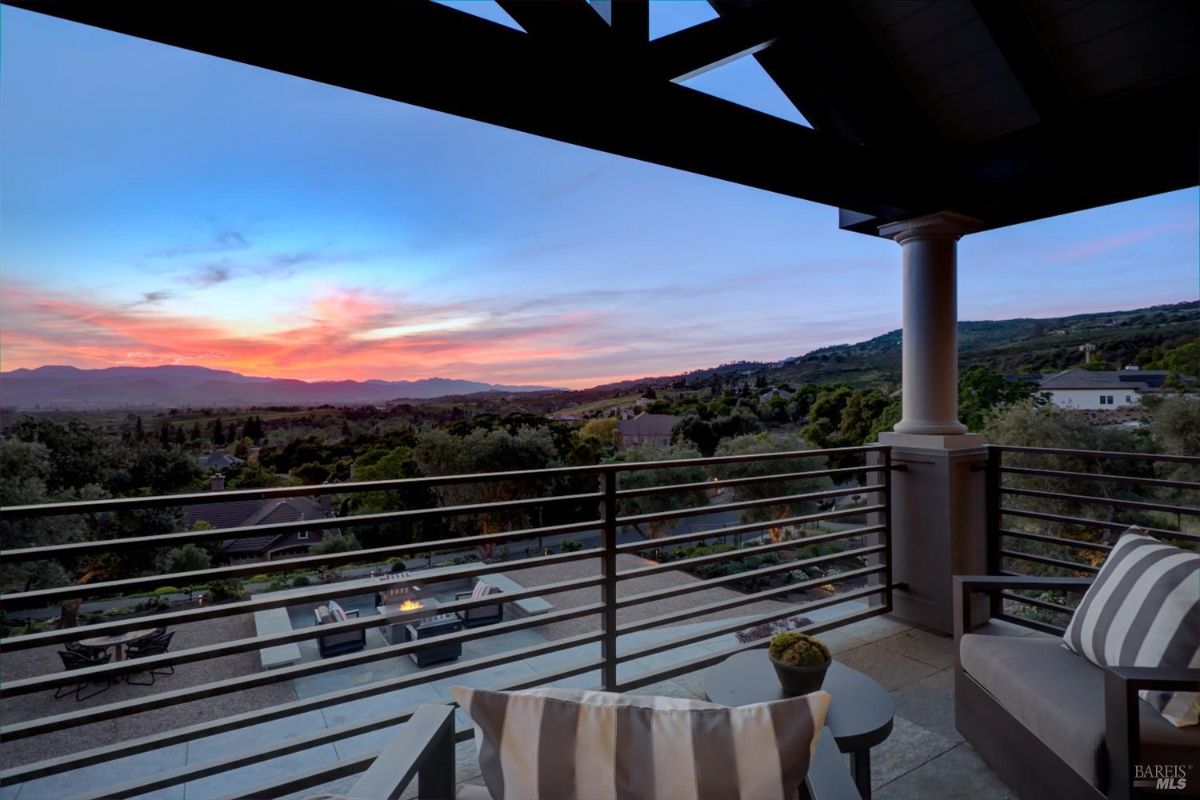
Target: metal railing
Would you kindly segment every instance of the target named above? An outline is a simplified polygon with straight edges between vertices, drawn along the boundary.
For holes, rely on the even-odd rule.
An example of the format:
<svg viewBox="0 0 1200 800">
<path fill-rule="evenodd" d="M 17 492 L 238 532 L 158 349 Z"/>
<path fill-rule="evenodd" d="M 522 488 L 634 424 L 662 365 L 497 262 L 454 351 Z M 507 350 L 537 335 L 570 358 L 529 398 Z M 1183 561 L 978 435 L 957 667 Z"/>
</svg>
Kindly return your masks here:
<svg viewBox="0 0 1200 800">
<path fill-rule="evenodd" d="M 1160 539 L 1200 550 L 1200 457 L 1176 455 L 991 445 L 989 449 L 987 495 L 988 565 L 990 574 L 1092 577 L 1122 532 L 1135 525 Z M 1061 634 L 1080 596 L 1075 593 L 1010 591 L 993 597 L 992 615 L 1001 618 L 1019 618 L 1022 624 Z"/>
<path fill-rule="evenodd" d="M 460 564 L 452 568 L 411 571 L 389 579 L 388 588 L 420 584 L 422 591 L 491 574 L 596 561 L 596 570 L 583 577 L 569 575 L 480 597 L 440 603 L 440 614 L 588 590 L 588 599 L 540 614 L 299 663 L 192 683 L 113 702 L 97 701 L 11 722 L 0 728 L 0 746 L 153 711 L 411 655 L 421 650 L 539 629 L 545 641 L 166 730 L 9 767 L 0 772 L 0 786 L 9 786 L 483 669 L 598 644 L 600 653 L 498 688 L 524 688 L 597 672 L 601 689 L 625 691 L 675 677 L 766 641 L 739 637 L 734 646 L 626 675 L 622 671 L 646 664 L 642 659 L 765 624 L 825 611 L 818 619 L 801 621 L 802 629 L 816 633 L 887 612 L 891 609 L 890 509 L 890 449 L 866 447 L 652 462 L 618 462 L 592 466 L 24 506 L 0 509 L 8 524 L 67 515 L 101 515 L 243 500 L 439 489 L 503 482 L 532 489 L 533 496 L 258 525 L 36 546 L 0 551 L 0 563 L 17 567 L 49 562 L 77 568 L 82 559 L 259 536 L 420 521 L 500 518 L 513 524 L 509 530 L 468 535 L 452 531 L 444 538 L 165 574 L 147 574 L 9 592 L 0 597 L 7 623 L 59 603 L 90 602 L 172 587 L 321 568 L 329 570 L 393 560 L 444 558 L 491 545 L 551 541 L 551 545 L 502 562 Z M 109 681 L 167 666 L 204 670 L 204 663 L 217 658 L 391 625 L 391 617 L 374 616 L 188 646 L 165 653 L 68 671 L 49 671 L 2 682 L 0 701 L 10 703 L 89 680 Z M 38 650 L 44 654 L 80 638 L 121 634 L 154 627 L 180 626 L 372 593 L 370 579 L 321 583 L 289 591 L 0 638 L 0 659 Z M 129 797 L 173 786 L 396 725 L 408 718 L 412 708 L 276 741 L 208 762 L 164 770 L 119 786 L 97 786 L 84 796 Z M 362 770 L 370 759 L 355 757 L 247 790 L 238 796 L 274 796 L 319 785 Z M 712 527 L 645 539 L 638 529 L 712 519 Z M 692 577 L 658 588 L 632 590 L 630 580 L 684 571 Z M 670 626 L 753 605 L 742 618 L 713 620 L 701 631 Z M 622 486 L 624 475 L 662 469 L 665 482 L 649 486 Z M 635 506 L 639 499 L 679 496 L 692 504 L 646 511 Z M 750 538 L 744 546 L 675 552 L 683 545 L 718 542 L 730 536 Z M 551 636 L 551 624 L 591 619 L 594 629 Z M 653 604 L 715 590 L 688 607 L 655 610 Z M 652 629 L 662 634 L 634 645 L 626 637 Z M 567 535 L 585 539 L 575 550 L 560 545 Z M 554 524 L 526 524 L 551 511 Z M 732 499 L 712 502 L 712 493 L 733 493 Z M 723 565 L 731 569 L 709 575 L 705 569 Z"/>
</svg>

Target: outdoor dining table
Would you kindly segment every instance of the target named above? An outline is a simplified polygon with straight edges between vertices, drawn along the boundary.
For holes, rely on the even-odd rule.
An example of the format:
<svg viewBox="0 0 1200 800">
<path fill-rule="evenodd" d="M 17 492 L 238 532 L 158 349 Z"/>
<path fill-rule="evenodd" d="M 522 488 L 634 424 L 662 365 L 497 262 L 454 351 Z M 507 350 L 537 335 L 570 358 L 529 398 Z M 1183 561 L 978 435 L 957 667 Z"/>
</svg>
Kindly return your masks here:
<svg viewBox="0 0 1200 800">
<path fill-rule="evenodd" d="M 140 629 L 125 633 L 79 640 L 78 645 L 93 649 L 106 649 L 110 647 L 115 647 L 114 661 L 121 661 L 124 657 L 124 645 L 144 638 L 154 633 L 154 629 Z"/>
</svg>

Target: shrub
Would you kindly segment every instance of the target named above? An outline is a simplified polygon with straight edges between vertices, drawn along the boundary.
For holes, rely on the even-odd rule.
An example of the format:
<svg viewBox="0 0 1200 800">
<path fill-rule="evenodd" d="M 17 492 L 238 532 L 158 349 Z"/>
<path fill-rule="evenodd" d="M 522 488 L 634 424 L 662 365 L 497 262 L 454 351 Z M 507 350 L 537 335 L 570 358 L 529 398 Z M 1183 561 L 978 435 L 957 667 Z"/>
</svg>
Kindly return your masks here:
<svg viewBox="0 0 1200 800">
<path fill-rule="evenodd" d="M 584 546 L 580 542 L 573 540 L 565 540 L 560 546 L 560 552 L 572 552 L 582 550 Z"/>
<path fill-rule="evenodd" d="M 775 635 L 771 640 L 768 650 L 770 657 L 785 665 L 799 667 L 818 666 L 831 660 L 830 651 L 822 642 L 808 635 L 795 632 L 786 632 Z"/>
<path fill-rule="evenodd" d="M 269 583 L 271 580 L 271 576 L 264 574 L 257 574 L 250 577 L 248 582 L 259 583 Z"/>
<path fill-rule="evenodd" d="M 236 579 L 225 579 L 211 582 L 205 587 L 213 601 L 217 601 L 236 600 L 241 598 L 244 593 L 244 588 L 242 582 Z"/>
<path fill-rule="evenodd" d="M 311 582 L 309 578 L 303 575 L 299 575 L 293 580 L 291 584 L 293 588 L 300 588 L 309 586 Z"/>
<path fill-rule="evenodd" d="M 179 548 L 174 548 L 166 552 L 162 559 L 161 565 L 165 572 L 169 573 L 198 571 L 208 569 L 211 565 L 211 556 L 207 551 L 193 544 L 187 544 Z"/>
<path fill-rule="evenodd" d="M 181 593 L 182 590 L 177 587 L 171 586 L 163 586 L 155 589 L 153 593 L 154 595 L 159 596 L 178 593 Z"/>
</svg>

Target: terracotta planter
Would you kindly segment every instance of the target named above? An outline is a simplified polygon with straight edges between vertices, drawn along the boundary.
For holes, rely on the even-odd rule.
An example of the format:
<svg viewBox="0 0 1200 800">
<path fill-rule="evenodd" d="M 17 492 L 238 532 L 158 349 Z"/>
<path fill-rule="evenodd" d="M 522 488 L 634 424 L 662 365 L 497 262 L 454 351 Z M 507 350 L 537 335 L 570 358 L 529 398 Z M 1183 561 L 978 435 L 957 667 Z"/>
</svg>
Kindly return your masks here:
<svg viewBox="0 0 1200 800">
<path fill-rule="evenodd" d="M 787 665 L 770 658 L 783 692 L 788 696 L 798 696 L 817 691 L 821 688 L 826 673 L 831 662 L 827 661 L 821 665 L 800 667 Z"/>
</svg>

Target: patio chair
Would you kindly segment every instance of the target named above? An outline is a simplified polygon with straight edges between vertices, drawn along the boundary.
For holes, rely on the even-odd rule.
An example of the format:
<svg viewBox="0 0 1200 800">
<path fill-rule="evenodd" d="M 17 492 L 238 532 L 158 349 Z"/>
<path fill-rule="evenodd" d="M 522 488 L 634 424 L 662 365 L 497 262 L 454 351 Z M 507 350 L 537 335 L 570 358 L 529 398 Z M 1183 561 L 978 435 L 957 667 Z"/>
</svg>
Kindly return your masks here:
<svg viewBox="0 0 1200 800">
<path fill-rule="evenodd" d="M 466 628 L 471 628 L 501 622 L 503 618 L 503 603 L 495 603 L 496 604 L 472 607 L 456 612 Z M 455 594 L 455 600 L 473 599 L 480 599 L 498 591 L 496 587 L 480 578 L 475 584 L 471 592 L 459 592 Z"/>
<path fill-rule="evenodd" d="M 318 648 L 322 658 L 362 650 L 365 646 L 365 628 L 329 634 L 318 637 Z M 350 618 L 358 618 L 361 614 L 356 608 L 346 612 L 333 600 L 327 605 L 318 606 L 313 612 L 318 626 L 342 622 Z"/>
<path fill-rule="evenodd" d="M 397 800 L 413 779 L 417 779 L 417 796 L 423 798 L 456 798 L 455 759 L 455 710 L 452 705 L 426 704 L 420 706 L 397 735 L 381 752 L 344 797 Z M 798 788 L 798 797 L 814 800 L 861 800 L 844 758 L 838 750 L 833 736 L 826 729 L 819 739 L 804 786 Z M 457 795 L 458 800 L 492 800 L 488 790 L 484 786 L 464 785 Z"/>
<path fill-rule="evenodd" d="M 78 702 L 93 697 L 106 690 L 111 683 L 111 678 L 102 679 L 88 679 L 72 686 L 59 687 L 55 693 L 55 699 L 60 699 L 69 695 L 73 694 Z M 105 652 L 95 655 L 89 655 L 73 650 L 57 651 L 65 670 L 69 671 L 107 664 L 111 658 L 111 653 Z M 84 694 L 84 689 L 91 684 L 100 684 L 100 689 Z"/>
<path fill-rule="evenodd" d="M 1082 593 L 1087 590 L 1093 578 L 1009 576 L 954 576 L 955 667 L 955 716 L 957 729 L 996 774 L 1026 800 L 1070 798 L 1085 800 L 1125 800 L 1143 795 L 1136 785 L 1136 765 L 1193 764 L 1200 749 L 1200 726 L 1175 727 L 1137 695 L 1144 690 L 1184 691 L 1200 689 L 1200 670 L 1151 667 L 1099 667 L 1063 646 L 1062 638 L 1040 623 L 1005 615 L 1003 622 L 974 623 L 971 605 L 975 595 L 1030 590 Z M 1179 790 L 1161 794 L 1182 797 L 1196 795 Z"/>
<path fill-rule="evenodd" d="M 126 654 L 129 659 L 166 654 L 175 631 L 167 633 L 164 628 L 159 628 L 164 632 L 160 634 L 156 633 L 134 642 L 127 647 Z M 131 675 L 126 678 L 126 682 L 135 685 L 153 685 L 156 676 L 174 675 L 173 665 L 169 664 L 150 668 L 146 673 L 148 681 L 134 681 Z"/>
</svg>

